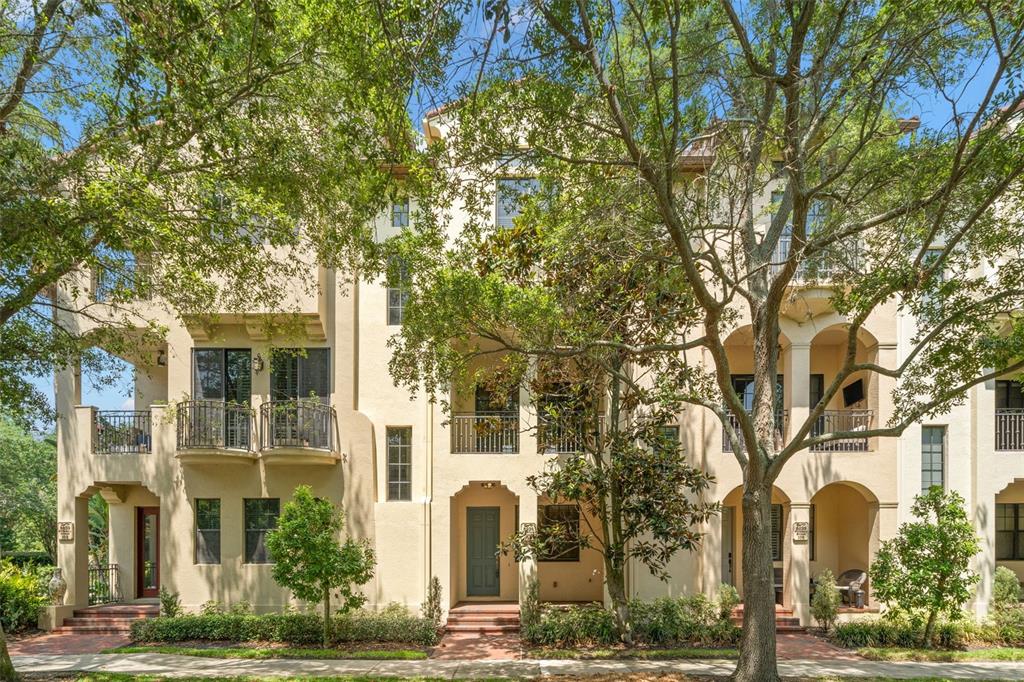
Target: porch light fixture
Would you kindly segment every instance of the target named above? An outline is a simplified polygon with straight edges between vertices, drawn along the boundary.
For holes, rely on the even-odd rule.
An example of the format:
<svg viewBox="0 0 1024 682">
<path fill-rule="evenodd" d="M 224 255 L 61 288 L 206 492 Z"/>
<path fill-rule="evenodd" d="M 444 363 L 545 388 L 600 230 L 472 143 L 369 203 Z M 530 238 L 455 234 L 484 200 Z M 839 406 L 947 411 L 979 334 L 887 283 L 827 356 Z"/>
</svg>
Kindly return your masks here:
<svg viewBox="0 0 1024 682">
<path fill-rule="evenodd" d="M 263 371 L 265 363 L 263 358 L 261 354 L 257 353 L 253 361 L 253 369 L 256 373 L 260 373 Z"/>
<path fill-rule="evenodd" d="M 495 483 L 492 481 L 482 482 L 481 484 L 484 489 L 491 489 L 495 487 Z"/>
<path fill-rule="evenodd" d="M 163 367 L 167 366 L 167 359 L 166 352 L 162 349 L 158 351 L 157 360 L 157 365 Z"/>
</svg>

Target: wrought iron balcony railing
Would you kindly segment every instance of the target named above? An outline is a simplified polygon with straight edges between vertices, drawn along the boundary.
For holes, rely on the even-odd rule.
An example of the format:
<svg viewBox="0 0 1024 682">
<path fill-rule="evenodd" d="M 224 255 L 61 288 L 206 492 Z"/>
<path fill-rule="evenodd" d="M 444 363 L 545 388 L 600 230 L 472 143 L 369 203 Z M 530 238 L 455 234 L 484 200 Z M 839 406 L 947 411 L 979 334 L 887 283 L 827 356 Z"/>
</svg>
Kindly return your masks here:
<svg viewBox="0 0 1024 682">
<path fill-rule="evenodd" d="M 821 282 L 835 281 L 845 274 L 860 271 L 862 258 L 859 245 L 855 242 L 832 247 L 823 252 L 815 254 L 801 262 L 793 279 L 794 283 Z M 773 275 L 778 273 L 789 257 L 792 245 L 792 237 L 784 234 L 777 244 L 771 260 L 770 268 Z"/>
<path fill-rule="evenodd" d="M 92 440 L 93 452 L 97 454 L 134 454 L 151 452 L 152 442 L 152 419 L 150 410 L 127 410 L 109 411 L 94 411 L 93 435 Z"/>
<path fill-rule="evenodd" d="M 788 427 L 788 421 L 789 415 L 788 410 L 777 410 L 775 414 L 775 420 L 776 440 L 781 441 L 784 437 Z M 733 445 L 729 437 L 728 431 L 723 424 L 722 433 L 722 452 L 733 452 Z M 727 415 L 732 428 L 739 437 L 740 431 L 739 422 L 735 415 L 731 412 Z M 743 451 L 744 445 L 741 440 L 738 444 L 741 453 Z"/>
<path fill-rule="evenodd" d="M 996 408 L 995 415 L 995 451 L 1024 451 L 1024 408 Z"/>
<path fill-rule="evenodd" d="M 252 432 L 254 421 L 254 411 L 248 406 L 209 400 L 196 400 L 180 403 L 177 408 L 177 447 L 182 450 L 187 449 L 221 448 L 226 449 L 251 450 L 253 445 Z"/>
<path fill-rule="evenodd" d="M 310 448 L 333 451 L 333 435 L 335 420 L 335 409 L 329 405 L 314 400 L 304 399 L 271 401 L 260 405 L 261 425 L 261 448 L 265 450 L 284 447 Z"/>
<path fill-rule="evenodd" d="M 553 419 L 543 416 L 538 419 L 537 438 L 538 452 L 549 454 L 567 454 L 584 452 L 588 446 L 595 447 L 603 436 L 605 432 L 605 415 L 595 415 L 590 417 L 577 416 L 573 418 Z"/>
<path fill-rule="evenodd" d="M 830 433 L 865 431 L 871 428 L 874 420 L 874 409 L 851 409 L 849 410 L 827 410 L 816 419 L 811 431 L 811 437 L 815 437 Z M 816 444 L 809 449 L 814 452 L 864 452 L 869 450 L 869 439 L 853 437 Z"/>
<path fill-rule="evenodd" d="M 454 414 L 451 420 L 451 453 L 456 454 L 517 454 L 519 450 L 519 416 L 517 412 L 496 411 Z"/>
</svg>

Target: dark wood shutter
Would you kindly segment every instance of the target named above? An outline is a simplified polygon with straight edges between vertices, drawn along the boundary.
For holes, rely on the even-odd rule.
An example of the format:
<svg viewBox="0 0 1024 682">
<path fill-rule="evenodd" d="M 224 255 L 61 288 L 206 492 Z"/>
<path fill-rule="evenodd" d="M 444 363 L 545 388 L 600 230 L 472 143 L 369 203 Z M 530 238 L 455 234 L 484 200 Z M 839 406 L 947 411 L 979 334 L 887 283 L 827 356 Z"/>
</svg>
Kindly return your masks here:
<svg viewBox="0 0 1024 682">
<path fill-rule="evenodd" d="M 782 561 L 782 532 L 783 510 L 782 505 L 776 504 L 771 505 L 771 539 L 772 561 Z"/>
</svg>

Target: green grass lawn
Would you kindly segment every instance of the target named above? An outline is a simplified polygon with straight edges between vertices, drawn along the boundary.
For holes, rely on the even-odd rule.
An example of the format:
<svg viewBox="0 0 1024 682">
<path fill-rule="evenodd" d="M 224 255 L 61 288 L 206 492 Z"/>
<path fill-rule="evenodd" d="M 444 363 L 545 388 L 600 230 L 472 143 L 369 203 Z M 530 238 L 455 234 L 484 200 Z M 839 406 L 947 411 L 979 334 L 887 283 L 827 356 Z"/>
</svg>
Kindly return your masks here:
<svg viewBox="0 0 1024 682">
<path fill-rule="evenodd" d="M 451 678 L 405 678 L 360 676 L 346 677 L 312 677 L 274 678 L 279 682 L 310 682 L 314 680 L 329 682 L 382 682 L 382 680 L 412 682 L 435 682 L 450 681 Z M 134 675 L 119 673 L 82 673 L 72 678 L 77 682 L 161 682 L 166 678 L 150 675 Z M 844 678 L 829 677 L 825 678 L 784 678 L 784 682 L 896 682 L 895 678 Z M 728 679 L 724 677 L 712 677 L 675 675 L 658 677 L 662 682 L 719 682 Z M 216 680 L 220 682 L 258 682 L 262 678 L 251 677 L 217 678 L 187 677 L 177 677 L 178 682 L 203 682 Z M 605 676 L 592 678 L 560 677 L 549 678 L 556 682 L 563 680 L 585 680 L 590 679 L 606 682 L 612 678 Z M 899 682 L 958 682 L 945 678 L 916 678 Z M 641 677 L 625 676 L 616 676 L 615 680 L 649 680 L 650 676 Z M 477 679 L 476 682 L 512 682 L 510 678 L 491 678 L 482 680 Z M 976 682 L 999 682 L 995 680 L 982 681 Z"/>
<path fill-rule="evenodd" d="M 870 660 L 887 661 L 919 661 L 942 662 L 997 661 L 1024 661 L 1024 648 L 997 647 L 963 650 L 945 650 L 923 649 L 893 648 L 858 648 L 857 653 Z"/>
<path fill-rule="evenodd" d="M 527 657 L 533 659 L 567 659 L 590 660 L 633 659 L 650 660 L 679 659 L 729 659 L 738 658 L 738 649 L 680 648 L 652 649 L 629 649 L 597 648 L 595 649 L 535 649 L 528 651 Z"/>
<path fill-rule="evenodd" d="M 132 654 L 149 653 L 170 654 L 211 658 L 256 659 L 349 659 L 372 660 L 420 660 L 428 658 L 426 652 L 419 650 L 396 650 L 380 649 L 355 650 L 280 648 L 218 647 L 214 648 L 152 645 L 154 646 L 124 646 L 106 650 L 102 653 Z"/>
</svg>

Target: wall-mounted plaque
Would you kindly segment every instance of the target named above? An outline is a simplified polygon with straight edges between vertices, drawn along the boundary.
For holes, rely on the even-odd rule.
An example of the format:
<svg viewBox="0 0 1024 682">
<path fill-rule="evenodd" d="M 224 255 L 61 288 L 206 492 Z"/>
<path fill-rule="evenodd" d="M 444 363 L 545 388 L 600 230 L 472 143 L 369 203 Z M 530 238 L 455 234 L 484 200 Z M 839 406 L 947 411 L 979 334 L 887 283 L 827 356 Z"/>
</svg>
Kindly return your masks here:
<svg viewBox="0 0 1024 682">
<path fill-rule="evenodd" d="M 74 540 L 74 523 L 65 521 L 66 522 L 58 522 L 57 529 L 58 540 L 64 542 L 69 542 Z"/>
<path fill-rule="evenodd" d="M 807 542 L 809 538 L 809 523 L 805 521 L 794 521 L 793 526 L 793 542 Z"/>
</svg>

